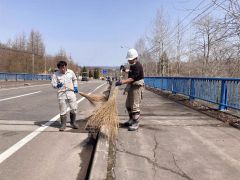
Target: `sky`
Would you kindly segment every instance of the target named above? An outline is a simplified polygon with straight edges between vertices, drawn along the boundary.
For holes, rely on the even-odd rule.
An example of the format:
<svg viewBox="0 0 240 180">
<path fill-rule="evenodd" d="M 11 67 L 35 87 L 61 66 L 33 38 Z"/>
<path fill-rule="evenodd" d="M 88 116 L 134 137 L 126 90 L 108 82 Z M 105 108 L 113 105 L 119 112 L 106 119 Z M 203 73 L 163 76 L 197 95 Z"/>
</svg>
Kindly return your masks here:
<svg viewBox="0 0 240 180">
<path fill-rule="evenodd" d="M 6 43 L 8 39 L 13 39 L 19 34 L 24 33 L 29 34 L 31 30 L 36 30 L 41 33 L 46 49 L 47 54 L 54 55 L 62 48 L 66 50 L 67 54 L 71 55 L 72 59 L 81 66 L 118 66 L 126 62 L 125 58 L 128 48 L 132 48 L 138 39 L 145 36 L 151 32 L 151 28 L 157 11 L 162 10 L 168 17 L 171 22 L 176 22 L 177 19 L 181 19 L 188 14 L 190 10 L 194 8 L 201 0 L 188 0 L 0 0 L 0 42 Z M 205 0 L 206 4 L 210 0 Z"/>
</svg>

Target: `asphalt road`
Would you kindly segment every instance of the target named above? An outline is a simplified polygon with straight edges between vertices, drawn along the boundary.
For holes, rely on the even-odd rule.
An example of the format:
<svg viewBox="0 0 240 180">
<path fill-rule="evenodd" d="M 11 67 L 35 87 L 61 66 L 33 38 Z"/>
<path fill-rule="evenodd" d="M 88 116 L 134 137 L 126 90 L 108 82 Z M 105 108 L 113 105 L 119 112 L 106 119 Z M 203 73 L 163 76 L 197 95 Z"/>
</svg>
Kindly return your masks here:
<svg viewBox="0 0 240 180">
<path fill-rule="evenodd" d="M 73 179 L 85 179 L 86 171 L 88 166 L 89 160 L 93 145 L 88 142 L 88 133 L 84 130 L 84 126 L 86 119 L 96 107 L 92 106 L 87 100 L 78 95 L 77 96 L 79 104 L 77 119 L 80 126 L 80 130 L 73 130 L 69 127 L 63 132 L 58 131 L 59 121 L 58 123 L 59 113 L 56 92 L 50 84 L 45 84 L 16 88 L 0 89 L 0 180 L 35 180 L 40 179 L 48 180 L 56 179 L 60 180 Z M 79 91 L 86 92 L 101 93 L 108 88 L 104 81 L 90 81 L 88 82 L 79 82 Z"/>
</svg>

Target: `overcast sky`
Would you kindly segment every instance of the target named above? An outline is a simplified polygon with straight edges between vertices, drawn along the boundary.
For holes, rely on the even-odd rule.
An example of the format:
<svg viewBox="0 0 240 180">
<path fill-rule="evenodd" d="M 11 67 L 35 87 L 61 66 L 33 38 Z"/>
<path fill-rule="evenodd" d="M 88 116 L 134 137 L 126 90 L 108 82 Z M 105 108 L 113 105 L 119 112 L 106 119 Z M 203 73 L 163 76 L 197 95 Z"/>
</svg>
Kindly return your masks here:
<svg viewBox="0 0 240 180">
<path fill-rule="evenodd" d="M 172 23 L 188 14 L 190 9 L 195 7 L 201 0 L 185 0 L 0 0 L 0 42 L 6 43 L 9 38 L 13 39 L 19 34 L 23 32 L 27 34 L 33 29 L 39 31 L 42 35 L 46 48 L 47 53 L 53 55 L 57 53 L 60 48 L 64 48 L 68 54 L 71 54 L 72 58 L 81 66 L 86 65 L 117 66 L 126 62 L 125 56 L 126 56 L 127 47 L 133 47 L 135 43 L 139 38 L 144 36 L 151 31 L 151 25 L 155 16 L 157 11 L 162 9 Z M 203 4 L 209 3 L 209 0 L 204 0 Z"/>
</svg>

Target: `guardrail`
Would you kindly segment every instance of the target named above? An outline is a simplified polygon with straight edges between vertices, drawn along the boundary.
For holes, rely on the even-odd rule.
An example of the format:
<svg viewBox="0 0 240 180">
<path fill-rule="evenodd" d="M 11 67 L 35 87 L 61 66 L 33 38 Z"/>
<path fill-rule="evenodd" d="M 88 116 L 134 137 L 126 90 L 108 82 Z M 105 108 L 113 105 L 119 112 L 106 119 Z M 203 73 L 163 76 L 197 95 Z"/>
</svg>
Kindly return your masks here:
<svg viewBox="0 0 240 180">
<path fill-rule="evenodd" d="M 44 75 L 34 74 L 18 73 L 1 73 L 0 71 L 0 81 L 18 81 L 33 80 L 49 80 L 51 79 L 51 75 Z"/>
<path fill-rule="evenodd" d="M 188 96 L 190 100 L 198 99 L 213 103 L 219 105 L 219 110 L 226 110 L 227 108 L 240 109 L 240 102 L 239 98 L 240 92 L 239 86 L 240 78 L 207 78 L 185 77 L 144 77 L 145 85 L 154 88 L 170 91 L 174 94 L 179 93 L 177 94 L 182 94 Z"/>
</svg>

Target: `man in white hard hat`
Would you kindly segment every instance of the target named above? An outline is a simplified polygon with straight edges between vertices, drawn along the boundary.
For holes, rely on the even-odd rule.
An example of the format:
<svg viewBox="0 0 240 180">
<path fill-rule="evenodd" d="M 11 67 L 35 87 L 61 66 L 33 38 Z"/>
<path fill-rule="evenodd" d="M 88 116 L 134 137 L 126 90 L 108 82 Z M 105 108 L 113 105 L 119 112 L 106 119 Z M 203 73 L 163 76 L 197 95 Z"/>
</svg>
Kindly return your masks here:
<svg viewBox="0 0 240 180">
<path fill-rule="evenodd" d="M 144 84 L 144 77 L 143 68 L 139 61 L 138 60 L 138 54 L 136 50 L 134 49 L 129 49 L 126 57 L 130 65 L 130 69 L 129 70 L 127 69 L 123 66 L 120 67 L 120 71 L 121 70 L 128 73 L 128 78 L 124 80 L 118 81 L 117 81 L 115 85 L 119 86 L 123 84 L 127 84 L 127 93 L 128 93 L 125 105 L 129 115 L 129 120 L 123 124 L 127 126 L 129 131 L 134 131 L 138 129 L 139 125 L 140 111 L 140 105 L 142 97 L 143 88 Z"/>
<path fill-rule="evenodd" d="M 64 131 L 66 127 L 67 115 L 67 108 L 69 105 L 70 109 L 70 123 L 73 129 L 78 129 L 78 125 L 76 124 L 76 120 L 77 106 L 76 97 L 75 93 L 78 93 L 78 87 L 77 78 L 74 72 L 71 70 L 67 68 L 67 62 L 63 61 L 59 61 L 57 65 L 57 66 L 59 70 L 54 73 L 52 77 L 52 86 L 57 89 L 58 89 L 58 98 L 60 113 L 60 117 L 61 125 L 59 129 L 59 131 Z"/>
</svg>

